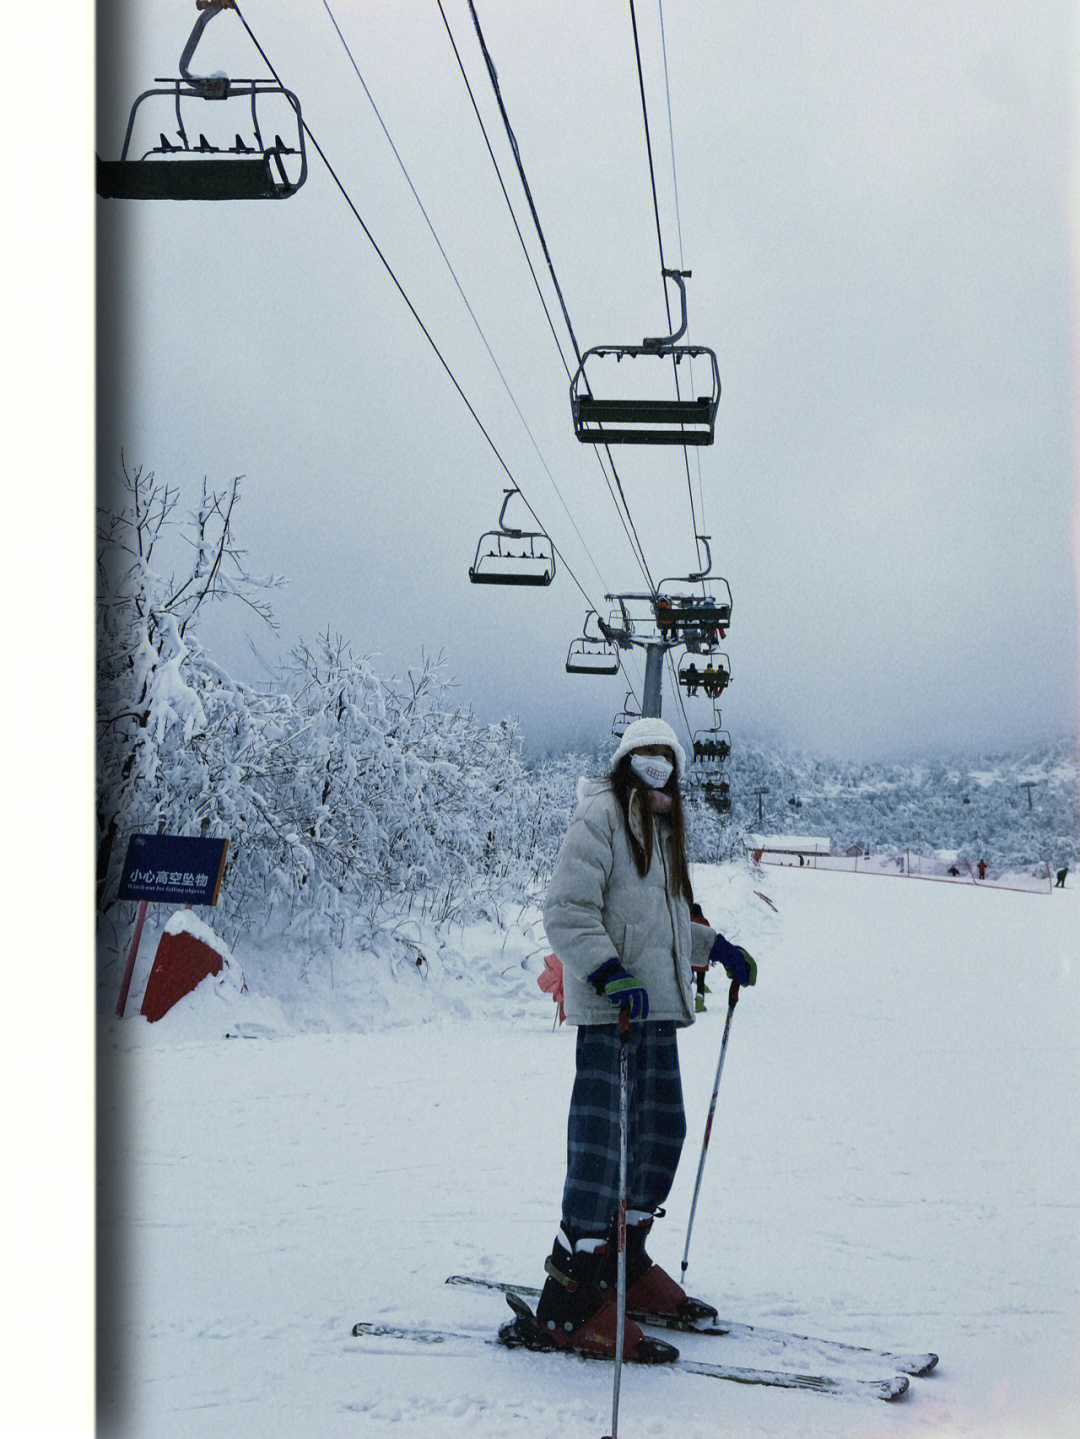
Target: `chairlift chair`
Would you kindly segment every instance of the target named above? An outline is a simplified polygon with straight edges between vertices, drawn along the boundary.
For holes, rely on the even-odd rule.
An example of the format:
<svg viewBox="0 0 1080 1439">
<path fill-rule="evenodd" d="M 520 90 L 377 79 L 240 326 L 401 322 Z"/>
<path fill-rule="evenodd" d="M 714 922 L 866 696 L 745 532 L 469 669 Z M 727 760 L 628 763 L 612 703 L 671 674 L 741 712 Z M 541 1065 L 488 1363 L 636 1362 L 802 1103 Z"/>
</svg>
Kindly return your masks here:
<svg viewBox="0 0 1080 1439">
<path fill-rule="evenodd" d="M 679 640 L 695 651 L 704 652 L 724 639 L 731 620 L 732 607 L 730 589 L 726 580 L 716 576 L 712 582 L 716 592 L 708 595 L 680 594 L 658 594 L 656 602 L 657 610 L 663 605 L 670 636 Z"/>
<path fill-rule="evenodd" d="M 508 526 L 505 521 L 506 509 L 511 497 L 520 492 L 515 488 L 506 488 L 497 529 L 483 533 L 478 542 L 473 564 L 468 572 L 470 582 L 476 584 L 548 586 L 555 577 L 556 567 L 554 547 L 544 530 L 528 531 Z"/>
<path fill-rule="evenodd" d="M 699 667 L 697 660 L 703 657 L 700 652 L 695 652 L 688 649 L 680 662 L 677 672 L 678 683 L 685 688 L 688 698 L 699 694 L 714 701 L 720 697 L 731 680 L 730 660 L 726 654 L 711 649 L 704 656 L 707 663 Z"/>
<path fill-rule="evenodd" d="M 565 664 L 566 673 L 593 675 L 613 675 L 619 673 L 620 659 L 618 647 L 606 638 L 603 632 L 605 627 L 594 609 L 589 609 L 586 614 L 582 634 L 571 642 Z M 599 633 L 589 634 L 590 622 L 594 623 Z"/>
<path fill-rule="evenodd" d="M 222 73 L 206 76 L 192 75 L 188 67 L 207 23 L 223 9 L 235 8 L 234 0 L 195 0 L 200 13 L 179 61 L 179 77 L 156 77 L 153 87 L 138 95 L 131 108 L 119 161 L 97 160 L 97 193 L 104 198 L 209 201 L 289 198 L 307 179 L 307 159 L 300 105 L 296 95 L 272 79 L 232 78 Z M 149 100 L 148 113 L 157 113 L 149 131 L 158 130 L 156 141 L 145 148 L 134 142 L 138 112 Z M 282 137 L 272 126 L 288 124 L 288 143 Z"/>
<path fill-rule="evenodd" d="M 730 733 L 725 729 L 714 727 L 694 732 L 692 739 L 692 762 L 702 766 L 702 773 L 713 772 L 727 760 L 731 752 Z"/>
<path fill-rule="evenodd" d="M 663 269 L 664 279 L 673 279 L 679 289 L 682 314 L 680 328 L 669 336 L 644 339 L 640 345 L 600 345 L 585 351 L 569 387 L 575 436 L 583 443 L 604 444 L 702 445 L 713 444 L 720 385 L 716 352 L 706 347 L 677 344 L 687 327 L 685 280 L 692 272 Z M 635 362 L 645 357 L 662 359 L 671 358 L 677 366 L 685 359 L 706 358 L 712 376 L 708 394 L 689 399 L 599 398 L 594 394 L 586 371 L 590 360 L 597 361 L 612 356 L 619 365 L 625 358 Z"/>
<path fill-rule="evenodd" d="M 631 703 L 634 699 L 633 691 L 628 691 L 624 703 L 623 709 L 614 716 L 612 724 L 612 738 L 621 739 L 630 725 L 642 717 L 639 709 L 632 708 Z"/>
<path fill-rule="evenodd" d="M 702 784 L 702 789 L 705 799 L 718 813 L 730 813 L 731 807 L 730 784 L 725 780 L 705 779 Z"/>
<path fill-rule="evenodd" d="M 595 641 L 580 636 L 571 642 L 565 664 L 566 673 L 590 675 L 614 675 L 619 672 L 620 664 L 618 649 L 604 641 Z"/>
<path fill-rule="evenodd" d="M 654 610 L 661 633 L 670 639 L 681 642 L 694 652 L 709 653 L 724 638 L 731 620 L 732 602 L 730 586 L 724 577 L 712 575 L 712 557 L 709 535 L 695 535 L 699 556 L 704 547 L 706 564 L 697 571 L 689 575 L 665 578 L 658 584 L 654 601 Z M 699 594 L 683 587 L 699 584 L 709 593 Z"/>
</svg>

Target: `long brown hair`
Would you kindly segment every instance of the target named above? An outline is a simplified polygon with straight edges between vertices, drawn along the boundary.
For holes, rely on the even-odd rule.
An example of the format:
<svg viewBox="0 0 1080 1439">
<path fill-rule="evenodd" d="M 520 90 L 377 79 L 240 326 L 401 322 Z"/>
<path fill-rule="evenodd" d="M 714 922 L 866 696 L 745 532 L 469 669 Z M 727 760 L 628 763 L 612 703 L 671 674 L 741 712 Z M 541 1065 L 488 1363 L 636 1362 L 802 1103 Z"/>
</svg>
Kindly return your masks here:
<svg viewBox="0 0 1080 1439">
<path fill-rule="evenodd" d="M 655 838 L 654 818 L 648 799 L 648 788 L 633 772 L 630 766 L 632 752 L 624 755 L 611 772 L 610 783 L 621 810 L 629 848 L 639 874 L 644 877 L 651 868 Z M 673 892 L 682 896 L 689 905 L 693 897 L 686 855 L 684 811 L 675 770 L 663 790 L 673 800 L 669 817 L 671 826 L 672 882 Z M 644 843 L 639 842 L 631 828 L 629 820 L 630 802 L 635 789 L 639 791 Z"/>
</svg>

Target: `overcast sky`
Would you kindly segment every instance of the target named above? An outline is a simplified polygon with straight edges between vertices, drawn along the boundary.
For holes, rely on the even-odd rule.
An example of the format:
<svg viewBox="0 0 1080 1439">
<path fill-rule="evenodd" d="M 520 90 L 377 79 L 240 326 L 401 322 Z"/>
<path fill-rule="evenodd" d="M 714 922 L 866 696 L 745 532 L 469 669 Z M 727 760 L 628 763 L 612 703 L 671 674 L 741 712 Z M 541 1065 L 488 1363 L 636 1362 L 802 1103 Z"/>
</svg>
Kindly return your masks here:
<svg viewBox="0 0 1080 1439">
<path fill-rule="evenodd" d="M 663 0 L 671 132 L 657 0 L 637 0 L 637 14 L 666 262 L 690 269 L 688 341 L 716 349 L 723 387 L 714 446 L 689 453 L 695 511 L 735 599 L 723 720 L 733 735 L 764 735 L 840 756 L 887 756 L 939 747 L 995 747 L 1073 731 L 1077 718 L 1076 79 L 1080 66 L 1076 4 L 905 0 Z M 124 454 L 194 497 L 199 481 L 247 477 L 236 527 L 255 571 L 283 574 L 278 637 L 251 632 L 269 659 L 330 627 L 392 674 L 440 651 L 480 717 L 520 716 L 530 747 L 605 736 L 628 683 L 566 675 L 563 662 L 587 605 L 566 572 L 546 591 L 469 586 L 466 574 L 479 533 L 495 524 L 506 476 L 315 153 L 306 186 L 285 203 L 99 204 L 99 468 L 106 483 Z M 332 11 L 536 442 L 531 440 L 489 358 L 321 0 L 241 0 L 243 12 L 512 472 L 590 597 L 645 587 L 591 448 L 573 439 L 566 373 L 532 282 L 435 0 L 331 0 Z M 666 319 L 628 0 L 476 0 L 576 337 L 583 347 L 665 333 Z M 196 12 L 190 0 L 100 0 L 98 152 L 115 157 L 135 92 L 174 70 Z M 687 574 L 695 560 L 683 451 L 620 447 L 614 455 L 654 579 Z M 571 350 L 510 155 L 465 0 L 442 0 L 567 357 Z M 193 69 L 265 73 L 236 17 L 223 13 L 207 27 Z M 250 679 L 258 677 L 242 615 L 213 622 L 213 652 Z M 709 721 L 707 701 L 690 707 L 693 728 Z M 669 689 L 664 714 L 682 722 Z"/>
</svg>

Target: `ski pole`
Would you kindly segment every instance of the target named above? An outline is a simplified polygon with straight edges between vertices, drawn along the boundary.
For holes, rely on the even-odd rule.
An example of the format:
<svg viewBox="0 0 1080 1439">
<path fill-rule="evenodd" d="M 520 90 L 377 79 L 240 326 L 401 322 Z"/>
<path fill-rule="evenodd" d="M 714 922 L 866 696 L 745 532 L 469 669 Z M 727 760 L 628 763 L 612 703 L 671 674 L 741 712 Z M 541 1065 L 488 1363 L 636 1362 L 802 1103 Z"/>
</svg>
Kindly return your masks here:
<svg viewBox="0 0 1080 1439">
<path fill-rule="evenodd" d="M 681 1264 L 681 1278 L 685 1281 L 692 1228 L 701 1185 L 706 1155 L 710 1139 L 712 1125 L 717 1103 L 718 1093 L 734 1008 L 738 1000 L 739 986 L 738 982 L 733 980 L 729 990 L 729 1001 L 712 1094 L 705 1127 L 703 1142 L 689 1216 L 684 1252 Z"/>
<path fill-rule="evenodd" d="M 626 1317 L 626 1244 L 628 1109 L 628 1063 L 627 1048 L 629 1032 L 629 1009 L 622 1007 L 618 1023 L 619 1051 L 618 1079 L 619 1083 L 619 1187 L 616 1232 L 617 1254 L 616 1283 L 616 1336 L 613 1387 L 613 1406 L 611 1435 L 605 1439 L 618 1439 L 618 1419 Z"/>
</svg>

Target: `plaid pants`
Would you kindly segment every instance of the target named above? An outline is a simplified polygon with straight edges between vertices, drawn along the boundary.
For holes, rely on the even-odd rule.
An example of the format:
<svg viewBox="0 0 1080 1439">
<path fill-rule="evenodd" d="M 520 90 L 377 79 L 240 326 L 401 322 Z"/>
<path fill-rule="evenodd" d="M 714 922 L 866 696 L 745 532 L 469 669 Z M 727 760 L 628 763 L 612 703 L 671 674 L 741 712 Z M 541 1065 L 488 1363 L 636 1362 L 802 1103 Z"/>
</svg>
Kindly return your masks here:
<svg viewBox="0 0 1080 1439">
<path fill-rule="evenodd" d="M 604 1235 L 616 1217 L 618 1202 L 619 1038 L 615 1024 L 578 1026 L 576 1069 L 568 1122 L 567 1171 L 562 1204 L 562 1226 L 572 1236 Z M 652 1212 L 662 1204 L 670 1191 L 685 1137 L 686 1127 L 674 1023 L 632 1023 L 627 1041 L 628 1107 L 627 1208 Z"/>
</svg>

